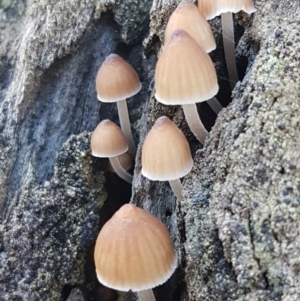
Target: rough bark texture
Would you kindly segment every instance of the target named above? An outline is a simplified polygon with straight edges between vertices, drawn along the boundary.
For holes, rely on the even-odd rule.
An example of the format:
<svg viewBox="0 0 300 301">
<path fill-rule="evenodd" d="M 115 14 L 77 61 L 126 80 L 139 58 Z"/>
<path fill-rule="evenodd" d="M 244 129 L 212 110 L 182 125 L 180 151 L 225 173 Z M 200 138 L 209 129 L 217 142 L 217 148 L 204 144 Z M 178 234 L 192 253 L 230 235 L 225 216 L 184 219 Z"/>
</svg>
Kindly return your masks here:
<svg viewBox="0 0 300 301">
<path fill-rule="evenodd" d="M 50 1 L 25 1 L 1 0 L 0 5 L 0 269 L 0 300 L 69 300 L 116 300 L 116 293 L 97 285 L 92 260 L 93 245 L 99 229 L 116 208 L 128 200 L 128 186 L 107 173 L 105 193 L 102 161 L 92 159 L 89 149 L 89 133 L 102 118 L 117 119 L 114 105 L 100 105 L 96 98 L 94 80 L 97 70 L 107 55 L 116 52 L 133 64 L 141 78 L 144 90 L 128 103 L 136 141 L 142 142 L 147 132 L 159 116 L 167 115 L 182 129 L 189 139 L 194 155 L 194 168 L 184 180 L 183 202 L 177 203 L 167 183 L 149 181 L 140 175 L 140 143 L 137 155 L 131 201 L 150 211 L 162 220 L 170 231 L 179 260 L 177 271 L 166 284 L 154 290 L 158 300 L 244 300 L 278 300 L 291 301 L 300 299 L 300 250 L 299 246 L 300 194 L 300 2 L 284 0 L 255 0 L 257 12 L 251 17 L 243 13 L 236 14 L 236 31 L 241 38 L 237 47 L 238 67 L 242 80 L 235 88 L 232 102 L 220 113 L 214 125 L 215 115 L 205 103 L 199 106 L 200 116 L 210 133 L 202 150 L 189 131 L 180 107 L 167 107 L 157 103 L 153 95 L 153 71 L 163 38 L 163 31 L 169 16 L 179 1 L 170 0 Z M 220 33 L 220 21 L 217 17 L 211 23 L 219 47 L 212 55 L 219 77 L 220 91 L 217 97 L 224 106 L 228 104 L 230 95 Z M 133 300 L 137 297 L 131 293 L 120 295 L 120 299 Z M 113 205 L 117 198 L 122 200 Z"/>
</svg>

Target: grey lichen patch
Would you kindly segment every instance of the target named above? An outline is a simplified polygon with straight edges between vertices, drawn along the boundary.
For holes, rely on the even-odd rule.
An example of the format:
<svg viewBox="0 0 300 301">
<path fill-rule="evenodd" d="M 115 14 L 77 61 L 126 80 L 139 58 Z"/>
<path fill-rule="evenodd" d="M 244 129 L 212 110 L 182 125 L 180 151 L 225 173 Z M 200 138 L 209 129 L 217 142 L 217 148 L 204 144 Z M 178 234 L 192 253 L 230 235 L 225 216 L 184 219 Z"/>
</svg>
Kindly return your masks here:
<svg viewBox="0 0 300 301">
<path fill-rule="evenodd" d="M 300 38 L 292 16 L 299 16 L 300 10 L 299 4 L 293 3 L 291 12 L 289 3 L 283 2 L 277 6 L 273 23 L 273 12 L 267 10 L 273 2 L 256 1 L 258 12 L 253 21 L 253 26 L 246 35 L 255 39 L 254 43 L 260 43 L 260 50 L 243 82 L 235 89 L 233 103 L 219 115 L 216 125 L 206 141 L 204 149 L 198 152 L 195 158 L 195 166 L 185 185 L 183 209 L 187 231 L 187 240 L 185 246 L 187 257 L 187 278 L 188 290 L 192 300 L 298 300 L 300 280 L 299 273 L 299 263 L 300 179 L 300 88 L 299 58 L 300 54 Z M 206 279 L 204 273 L 209 265 L 214 272 L 218 262 L 227 262 L 227 270 L 223 268 L 222 275 L 218 282 L 211 275 Z M 219 247 L 215 260 L 209 259 L 209 253 Z M 228 286 L 228 291 L 215 295 L 218 289 Z M 217 231 L 216 239 L 211 241 L 211 233 Z M 203 264 L 202 260 L 203 256 L 207 259 Z M 280 26 L 275 22 L 280 19 Z"/>
<path fill-rule="evenodd" d="M 88 252 L 92 247 L 98 232 L 99 212 L 106 196 L 103 186 L 104 179 L 102 175 L 93 173 L 91 157 L 89 147 L 89 133 L 84 133 L 77 136 L 72 136 L 63 146 L 58 156 L 53 178 L 41 186 L 35 184 L 31 181 L 29 185 L 24 188 L 18 205 L 10 216 L 1 224 L 0 241 L 0 253 L 2 262 L 0 266 L 0 272 L 1 300 L 61 300 L 61 294 L 63 286 L 83 283 L 84 277 L 84 267 Z"/>
<path fill-rule="evenodd" d="M 72 289 L 68 298 L 67 301 L 84 301 L 84 297 L 82 292 L 81 292 L 79 288 L 75 288 L 73 289 Z"/>
<path fill-rule="evenodd" d="M 120 26 L 121 30 L 121 36 L 124 42 L 130 44 L 134 43 L 139 37 L 142 32 L 146 29 L 145 26 L 148 22 L 149 14 L 152 2 L 151 0 L 130 0 L 126 1 L 118 0 L 95 0 L 96 10 L 96 17 L 100 17 L 101 13 L 110 10 L 114 13 L 114 17 L 116 21 Z"/>
<path fill-rule="evenodd" d="M 12 152 L 12 148 L 9 144 L 9 137 L 5 135 L 1 136 L 0 134 L 0 185 L 0 212 L 4 213 L 4 208 L 5 204 L 4 199 L 5 201 L 5 196 L 7 192 L 7 184 L 9 180 L 7 177 L 7 170 L 8 170 L 7 166 L 8 154 Z M 2 220 L 2 216 L 1 215 L 0 220 L 1 221 Z"/>
<path fill-rule="evenodd" d="M 223 247 L 218 237 L 218 229 L 214 221 L 210 207 L 211 191 L 215 181 L 216 171 L 211 165 L 206 152 L 200 150 L 197 154 L 192 172 L 185 178 L 184 187 L 184 199 L 181 205 L 181 209 L 184 219 L 186 234 L 186 240 L 184 244 L 186 255 L 186 272 L 187 290 L 189 294 L 190 300 L 234 300 L 240 295 L 248 291 L 238 287 L 234 273 L 232 270 L 230 262 L 225 259 L 223 252 Z"/>
</svg>

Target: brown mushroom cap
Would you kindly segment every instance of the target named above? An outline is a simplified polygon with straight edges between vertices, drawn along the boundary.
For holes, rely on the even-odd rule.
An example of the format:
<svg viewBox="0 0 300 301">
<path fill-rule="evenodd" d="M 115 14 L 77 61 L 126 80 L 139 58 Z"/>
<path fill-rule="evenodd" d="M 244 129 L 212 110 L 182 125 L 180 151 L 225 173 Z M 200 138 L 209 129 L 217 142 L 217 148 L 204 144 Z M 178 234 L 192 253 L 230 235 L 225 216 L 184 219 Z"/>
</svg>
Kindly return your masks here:
<svg viewBox="0 0 300 301">
<path fill-rule="evenodd" d="M 132 67 L 132 66 L 119 56 L 115 54 L 110 54 L 105 60 L 101 66 L 98 72 L 96 79 L 96 84 L 97 96 L 100 101 L 105 102 L 115 102 L 123 100 L 132 96 L 138 93 L 141 88 L 141 84 L 138 76 L 136 72 Z"/>
<path fill-rule="evenodd" d="M 178 179 L 190 172 L 193 162 L 189 145 L 183 133 L 170 119 L 163 115 L 162 117 L 158 118 L 154 125 L 149 132 L 146 137 L 142 147 L 142 174 L 150 180 L 167 181 Z"/>
<path fill-rule="evenodd" d="M 155 71 L 155 77 L 156 99 L 160 102 L 167 105 L 176 105 L 191 104 L 208 100 L 217 94 L 219 88 L 215 69 L 210 57 L 194 40 L 189 34 L 182 30 L 175 30 L 172 35 L 170 42 L 164 49 L 158 60 Z"/>
<path fill-rule="evenodd" d="M 210 52 L 216 48 L 215 40 L 210 26 L 203 15 L 199 10 L 192 2 L 188 1 L 182 1 L 177 7 L 171 16 L 168 22 L 165 32 L 164 42 L 166 46 L 169 42 L 172 34 L 175 30 L 181 29 L 187 32 L 206 52 Z"/>
<path fill-rule="evenodd" d="M 91 145 L 92 155 L 96 157 L 113 157 L 118 156 L 124 153 L 128 150 L 128 146 L 127 141 L 125 136 L 121 130 L 116 124 L 111 121 L 109 119 L 101 121 L 93 132 L 91 136 Z"/>
<path fill-rule="evenodd" d="M 115 289 L 122 291 L 126 291 L 130 290 L 135 291 L 145 290 L 160 285 L 169 279 L 176 267 L 176 257 L 174 253 L 170 236 L 164 224 L 151 214 L 131 204 L 126 204 L 119 209 L 108 222 L 104 225 L 97 238 L 94 255 L 97 276 L 99 281 L 106 286 Z"/>
<path fill-rule="evenodd" d="M 232 13 L 236 13 L 242 10 L 249 14 L 253 14 L 256 10 L 253 4 L 253 0 L 203 0 L 199 0 L 198 3 L 199 10 L 203 13 L 207 20 L 209 20 L 223 13 L 232 12 Z"/>
</svg>

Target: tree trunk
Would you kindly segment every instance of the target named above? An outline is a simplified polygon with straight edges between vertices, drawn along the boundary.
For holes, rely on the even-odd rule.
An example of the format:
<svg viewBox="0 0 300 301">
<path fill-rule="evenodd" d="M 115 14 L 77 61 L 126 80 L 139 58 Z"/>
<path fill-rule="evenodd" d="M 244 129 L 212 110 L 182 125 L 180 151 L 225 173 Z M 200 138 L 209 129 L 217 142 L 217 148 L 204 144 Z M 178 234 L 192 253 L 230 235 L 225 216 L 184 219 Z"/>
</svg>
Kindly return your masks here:
<svg viewBox="0 0 300 301">
<path fill-rule="evenodd" d="M 97 283 L 93 262 L 93 248 L 98 232 L 107 219 L 123 204 L 129 200 L 154 214 L 166 224 L 171 234 L 178 257 L 178 269 L 167 283 L 153 290 L 157 300 L 171 301 L 288 300 L 300 300 L 299 260 L 300 256 L 300 44 L 299 30 L 300 6 L 299 1 L 275 0 L 255 0 L 257 12 L 250 16 L 242 12 L 235 15 L 236 51 L 240 81 L 236 86 L 231 97 L 222 45 L 220 17 L 210 21 L 218 46 L 211 56 L 218 72 L 220 91 L 216 97 L 225 108 L 216 119 L 214 112 L 205 103 L 198 106 L 202 122 L 210 132 L 202 149 L 189 130 L 181 108 L 176 106 L 168 107 L 160 104 L 154 99 L 153 74 L 156 61 L 161 49 L 166 22 L 179 1 L 171 0 L 113 0 L 0 1 L 0 284 L 0 300 L 45 301 L 116 300 L 117 294 Z M 137 70 L 143 85 L 142 92 L 128 101 L 134 136 L 139 143 L 132 188 L 114 175 L 104 172 L 106 160 L 92 159 L 89 148 L 90 133 L 102 119 L 108 118 L 118 122 L 115 104 L 102 104 L 97 100 L 94 82 L 98 68 L 110 53 L 118 53 Z M 140 174 L 141 143 L 156 119 L 163 115 L 170 117 L 186 134 L 193 151 L 194 165 L 192 172 L 183 179 L 183 201 L 177 203 L 167 182 L 151 182 Z M 120 299 L 135 300 L 135 293 L 122 293 Z"/>
</svg>

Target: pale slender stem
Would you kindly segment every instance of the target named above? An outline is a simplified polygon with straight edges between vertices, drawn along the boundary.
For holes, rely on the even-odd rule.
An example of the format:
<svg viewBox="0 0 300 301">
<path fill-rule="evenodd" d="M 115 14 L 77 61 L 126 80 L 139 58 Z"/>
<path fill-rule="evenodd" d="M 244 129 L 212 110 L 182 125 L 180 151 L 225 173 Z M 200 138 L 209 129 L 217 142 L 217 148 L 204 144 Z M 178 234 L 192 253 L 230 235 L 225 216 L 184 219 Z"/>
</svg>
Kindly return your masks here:
<svg viewBox="0 0 300 301">
<path fill-rule="evenodd" d="M 214 97 L 208 100 L 207 101 L 208 104 L 214 112 L 218 115 L 218 114 L 223 108 L 221 104 L 220 105 L 219 101 Z"/>
<path fill-rule="evenodd" d="M 126 137 L 128 144 L 128 151 L 130 155 L 134 158 L 135 158 L 136 152 L 136 148 L 131 129 L 131 125 L 130 123 L 127 105 L 126 100 L 121 100 L 123 101 L 118 101 L 117 104 L 119 119 L 122 131 L 123 131 Z"/>
<path fill-rule="evenodd" d="M 139 301 L 156 301 L 155 297 L 153 293 L 152 289 L 147 289 L 149 290 L 145 290 L 137 292 L 137 293 L 139 297 Z"/>
<path fill-rule="evenodd" d="M 198 113 L 196 104 L 186 104 L 182 106 L 184 111 L 185 117 L 190 129 L 192 132 L 202 145 L 204 145 L 204 143 L 205 139 L 208 134 L 208 133 L 201 121 L 199 116 Z"/>
<path fill-rule="evenodd" d="M 173 192 L 179 201 L 183 200 L 182 199 L 182 194 L 183 186 L 180 180 L 181 179 L 176 179 L 174 180 L 169 180 L 169 183 Z"/>
<path fill-rule="evenodd" d="M 133 179 L 132 175 L 128 173 L 128 172 L 124 170 L 120 163 L 118 159 L 118 157 L 113 157 L 109 158 L 111 164 L 113 168 L 119 177 L 126 181 L 127 182 L 131 184 Z"/>
<path fill-rule="evenodd" d="M 235 54 L 234 33 L 234 29 L 233 18 L 232 13 L 222 13 L 221 16 L 222 23 L 223 41 L 225 57 L 227 68 L 231 89 L 232 91 L 235 85 L 238 81 L 239 80 L 236 65 Z"/>
</svg>

